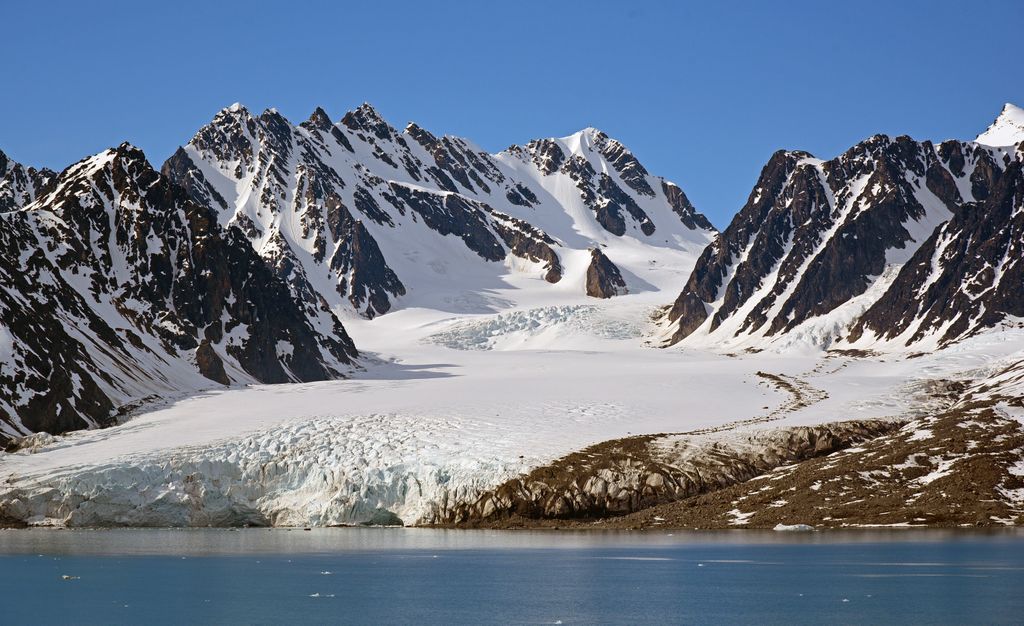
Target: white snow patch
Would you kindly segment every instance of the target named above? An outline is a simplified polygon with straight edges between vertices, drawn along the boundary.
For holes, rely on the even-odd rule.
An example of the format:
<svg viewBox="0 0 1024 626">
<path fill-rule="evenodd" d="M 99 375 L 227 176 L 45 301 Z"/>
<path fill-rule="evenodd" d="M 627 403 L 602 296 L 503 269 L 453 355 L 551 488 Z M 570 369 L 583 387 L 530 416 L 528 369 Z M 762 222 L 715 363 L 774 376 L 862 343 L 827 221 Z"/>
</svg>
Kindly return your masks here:
<svg viewBox="0 0 1024 626">
<path fill-rule="evenodd" d="M 932 457 L 930 460 L 935 467 L 931 472 L 914 480 L 914 483 L 920 485 L 926 485 L 951 474 L 954 465 L 962 459 L 957 457 L 945 459 L 938 457 Z"/>
<path fill-rule="evenodd" d="M 933 432 L 929 429 L 916 429 L 910 437 L 908 437 L 907 441 L 920 441 L 928 439 L 933 437 Z"/>
<path fill-rule="evenodd" d="M 984 145 L 996 147 L 1016 145 L 1024 140 L 1024 109 L 1007 102 L 997 119 L 982 133 L 974 141 Z"/>
</svg>

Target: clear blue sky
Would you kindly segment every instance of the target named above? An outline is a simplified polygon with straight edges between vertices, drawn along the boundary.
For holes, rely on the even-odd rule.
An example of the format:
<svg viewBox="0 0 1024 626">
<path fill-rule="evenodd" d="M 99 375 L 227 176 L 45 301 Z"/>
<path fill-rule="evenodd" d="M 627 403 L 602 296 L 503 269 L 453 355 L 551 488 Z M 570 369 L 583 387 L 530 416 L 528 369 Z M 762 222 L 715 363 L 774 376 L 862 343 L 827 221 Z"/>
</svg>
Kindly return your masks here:
<svg viewBox="0 0 1024 626">
<path fill-rule="evenodd" d="M 564 135 L 593 125 L 622 140 L 652 172 L 676 181 L 715 224 L 723 227 L 745 200 L 765 160 L 778 148 L 799 148 L 829 158 L 872 133 L 908 134 L 918 138 L 972 138 L 989 124 L 1006 100 L 1024 105 L 1024 1 L 694 2 L 389 2 L 7 2 L 0 29 L 4 49 L 0 119 L 0 148 L 18 161 L 58 169 L 125 139 L 137 144 L 158 165 L 224 106 L 239 100 L 255 111 L 274 106 L 296 123 L 321 104 L 335 120 L 365 100 L 374 104 L 396 127 L 412 119 L 435 132 L 466 136 L 492 152 L 536 137 Z"/>
</svg>

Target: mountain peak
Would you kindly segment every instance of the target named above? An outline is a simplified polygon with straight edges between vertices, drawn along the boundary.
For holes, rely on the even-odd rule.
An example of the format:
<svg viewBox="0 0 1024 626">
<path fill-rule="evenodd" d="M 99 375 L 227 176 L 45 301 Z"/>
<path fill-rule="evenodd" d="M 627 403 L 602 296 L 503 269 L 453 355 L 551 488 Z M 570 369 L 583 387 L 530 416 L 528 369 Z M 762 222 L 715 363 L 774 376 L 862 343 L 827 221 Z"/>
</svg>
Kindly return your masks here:
<svg viewBox="0 0 1024 626">
<path fill-rule="evenodd" d="M 229 106 L 221 109 L 218 113 L 216 117 L 224 116 L 225 115 L 234 117 L 240 114 L 248 116 L 251 115 L 247 107 L 239 102 L 235 102 Z"/>
<path fill-rule="evenodd" d="M 1004 103 L 1000 116 L 1012 115 L 1013 116 L 1018 117 L 1024 113 L 1024 109 L 1012 103 Z"/>
<path fill-rule="evenodd" d="M 365 102 L 356 109 L 347 113 L 340 122 L 353 131 L 366 131 L 371 133 L 380 139 L 389 139 L 392 135 L 390 126 L 373 106 Z"/>
<path fill-rule="evenodd" d="M 278 119 L 287 121 L 281 113 L 275 107 L 271 107 L 264 110 L 260 117 L 261 120 L 273 119 L 278 120 Z"/>
<path fill-rule="evenodd" d="M 368 102 L 364 102 L 355 110 L 361 114 L 381 120 L 384 119 L 372 104 Z"/>
<path fill-rule="evenodd" d="M 249 109 L 237 102 L 218 111 L 211 121 L 209 126 L 216 127 L 222 127 L 240 124 L 245 125 L 253 120 L 253 116 Z"/>
<path fill-rule="evenodd" d="M 605 143 L 608 139 L 608 135 L 601 130 L 591 126 L 588 126 L 564 138 L 572 149 L 595 146 L 599 147 Z"/>
<path fill-rule="evenodd" d="M 357 120 L 366 125 L 387 124 L 386 120 L 372 104 L 365 102 L 353 110 L 348 112 L 344 117 Z"/>
<path fill-rule="evenodd" d="M 143 151 L 126 140 L 116 147 L 112 147 L 84 159 L 72 165 L 58 175 L 63 180 L 93 177 L 98 173 L 104 171 L 110 172 L 116 170 L 138 172 L 155 172 Z"/>
<path fill-rule="evenodd" d="M 1024 140 L 1024 109 L 1011 103 L 1006 103 L 995 121 L 982 133 L 974 141 L 989 146 L 1003 146 L 1016 145 Z"/>
<path fill-rule="evenodd" d="M 128 141 L 124 141 L 115 148 L 108 150 L 114 160 L 126 162 L 139 162 L 144 163 L 147 168 L 151 168 L 148 159 L 142 149 L 135 146 Z"/>
<path fill-rule="evenodd" d="M 306 125 L 319 130 L 327 130 L 334 125 L 329 116 L 324 109 L 318 106 L 313 112 L 308 119 Z"/>
</svg>

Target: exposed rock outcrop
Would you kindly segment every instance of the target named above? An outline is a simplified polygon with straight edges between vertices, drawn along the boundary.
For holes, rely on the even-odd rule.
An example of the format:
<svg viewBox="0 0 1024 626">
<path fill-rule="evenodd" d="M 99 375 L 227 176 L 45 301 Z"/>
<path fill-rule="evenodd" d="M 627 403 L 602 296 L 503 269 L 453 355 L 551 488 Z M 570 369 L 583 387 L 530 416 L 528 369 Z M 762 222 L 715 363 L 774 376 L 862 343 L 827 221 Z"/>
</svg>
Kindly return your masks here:
<svg viewBox="0 0 1024 626">
<path fill-rule="evenodd" d="M 218 355 L 208 339 L 203 339 L 196 350 L 196 363 L 200 373 L 207 378 L 227 386 L 231 382 L 224 368 L 223 360 Z"/>
<path fill-rule="evenodd" d="M 600 249 L 594 248 L 591 252 L 591 261 L 586 274 L 586 292 L 588 296 L 605 299 L 628 293 L 627 286 L 619 270 Z"/>
</svg>

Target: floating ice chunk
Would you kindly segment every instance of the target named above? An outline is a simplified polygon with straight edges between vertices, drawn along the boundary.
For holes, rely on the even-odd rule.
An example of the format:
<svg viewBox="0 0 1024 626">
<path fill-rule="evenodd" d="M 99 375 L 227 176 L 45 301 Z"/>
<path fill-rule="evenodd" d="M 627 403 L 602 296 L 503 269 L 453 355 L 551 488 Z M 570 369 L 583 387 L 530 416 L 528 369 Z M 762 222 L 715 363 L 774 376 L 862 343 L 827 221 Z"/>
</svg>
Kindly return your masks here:
<svg viewBox="0 0 1024 626">
<path fill-rule="evenodd" d="M 775 531 L 813 531 L 817 530 L 812 526 L 807 524 L 797 524 L 789 525 L 780 523 L 776 525 L 773 529 Z"/>
</svg>

